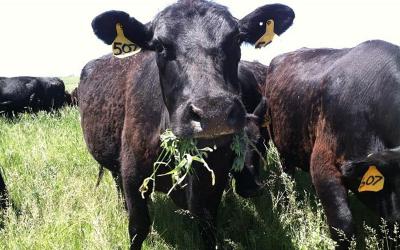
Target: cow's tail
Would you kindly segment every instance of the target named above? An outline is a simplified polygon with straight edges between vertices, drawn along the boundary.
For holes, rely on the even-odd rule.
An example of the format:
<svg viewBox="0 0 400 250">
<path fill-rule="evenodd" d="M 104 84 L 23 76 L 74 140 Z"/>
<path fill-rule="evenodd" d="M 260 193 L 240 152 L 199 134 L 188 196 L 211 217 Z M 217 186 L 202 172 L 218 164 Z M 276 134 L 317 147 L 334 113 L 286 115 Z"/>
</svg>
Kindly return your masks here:
<svg viewBox="0 0 400 250">
<path fill-rule="evenodd" d="M 97 178 L 96 188 L 98 187 L 104 175 L 104 168 L 105 167 L 101 166 L 99 168 L 98 180 Z"/>
</svg>

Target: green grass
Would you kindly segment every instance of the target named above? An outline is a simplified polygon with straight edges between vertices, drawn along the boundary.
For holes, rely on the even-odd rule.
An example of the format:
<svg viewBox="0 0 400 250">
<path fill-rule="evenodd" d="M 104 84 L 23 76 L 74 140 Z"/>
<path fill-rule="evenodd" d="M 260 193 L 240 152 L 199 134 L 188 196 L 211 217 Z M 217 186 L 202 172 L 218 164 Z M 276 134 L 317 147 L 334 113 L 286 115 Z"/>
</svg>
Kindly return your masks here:
<svg viewBox="0 0 400 250">
<path fill-rule="evenodd" d="M 79 114 L 76 109 L 66 108 L 58 115 L 49 115 L 42 112 L 36 116 L 25 115 L 15 122 L 0 121 L 0 164 L 3 168 L 5 173 L 5 180 L 16 209 L 8 209 L 5 221 L 5 228 L 0 234 L 0 246 L 9 249 L 50 249 L 61 248 L 66 249 L 99 248 L 109 248 L 127 245 L 126 217 L 115 192 L 111 179 L 107 177 L 99 188 L 95 189 L 95 183 L 98 167 L 85 148 L 78 119 Z"/>
<path fill-rule="evenodd" d="M 65 89 L 69 92 L 70 92 L 77 86 L 79 81 L 79 77 L 75 76 L 68 76 L 64 77 L 61 77 L 61 78 L 63 81 L 65 85 Z"/>
<path fill-rule="evenodd" d="M 15 121 L 10 122 L 0 117 L 0 160 L 13 204 L 5 213 L 3 217 L 5 227 L 0 232 L 0 249 L 126 249 L 128 245 L 127 215 L 120 200 L 110 174 L 106 174 L 99 187 L 95 188 L 98 171 L 98 166 L 86 149 L 79 122 L 79 111 L 75 108 L 68 107 L 55 114 L 47 114 L 43 112 L 36 115 L 25 114 Z M 284 175 L 279 174 L 277 155 L 274 150 L 270 150 L 267 158 L 269 165 L 264 174 L 268 184 L 263 196 L 252 199 L 242 199 L 230 189 L 225 193 L 219 212 L 218 237 L 234 249 L 333 249 L 333 243 L 330 239 L 325 217 L 320 204 L 311 186 L 308 175 L 300 172 L 296 174 L 296 182 Z M 177 209 L 166 195 L 157 194 L 155 202 L 150 205 L 150 213 L 153 219 L 152 232 L 145 242 L 144 249 L 198 249 L 201 242 L 195 223 L 186 212 Z M 379 245 L 375 232 L 371 230 L 358 238 L 361 243 L 365 239 L 370 250 Z M 352 201 L 361 214 L 364 210 L 356 201 Z M 362 250 L 364 245 L 360 243 L 358 248 Z"/>
</svg>

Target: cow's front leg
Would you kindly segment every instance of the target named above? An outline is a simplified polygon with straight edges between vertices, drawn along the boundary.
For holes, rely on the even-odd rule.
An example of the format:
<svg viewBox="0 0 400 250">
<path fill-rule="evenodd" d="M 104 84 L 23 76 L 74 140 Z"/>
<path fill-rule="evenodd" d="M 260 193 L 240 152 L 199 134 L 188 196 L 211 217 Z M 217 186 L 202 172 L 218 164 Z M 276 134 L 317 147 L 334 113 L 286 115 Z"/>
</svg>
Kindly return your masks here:
<svg viewBox="0 0 400 250">
<path fill-rule="evenodd" d="M 313 150 L 310 169 L 312 181 L 318 196 L 323 206 L 328 222 L 332 239 L 338 243 L 337 249 L 349 249 L 349 240 L 352 239 L 354 232 L 352 215 L 349 207 L 347 190 L 342 183 L 341 174 L 334 164 L 334 154 L 328 150 L 326 150 L 324 146 L 317 145 Z M 343 233 L 347 240 L 344 240 Z"/>
<path fill-rule="evenodd" d="M 204 245 L 204 249 L 217 249 L 221 244 L 218 240 L 216 226 L 217 211 L 222 197 L 223 192 L 228 180 L 229 169 L 223 170 L 223 167 L 215 171 L 215 185 L 211 185 L 210 173 L 201 166 L 196 166 L 195 173 L 188 178 L 188 206 L 190 213 L 194 215 L 198 223 L 200 232 Z"/>
<path fill-rule="evenodd" d="M 135 250 L 141 249 L 142 243 L 146 238 L 150 231 L 150 220 L 148 208 L 147 203 L 147 196 L 144 200 L 141 196 L 139 189 L 145 177 L 145 176 L 140 170 L 140 166 L 129 156 L 123 156 L 122 159 L 122 166 L 121 170 L 123 188 L 125 196 L 126 204 L 128 210 L 129 222 L 128 229 L 129 227 L 130 245 L 130 249 Z"/>
</svg>

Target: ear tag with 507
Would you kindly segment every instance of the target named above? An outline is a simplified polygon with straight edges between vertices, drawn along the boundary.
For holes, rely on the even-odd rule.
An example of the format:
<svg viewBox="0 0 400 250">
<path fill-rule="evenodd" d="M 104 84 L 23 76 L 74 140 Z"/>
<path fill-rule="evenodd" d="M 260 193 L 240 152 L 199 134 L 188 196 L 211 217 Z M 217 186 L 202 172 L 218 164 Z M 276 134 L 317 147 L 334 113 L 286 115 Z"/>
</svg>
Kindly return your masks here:
<svg viewBox="0 0 400 250">
<path fill-rule="evenodd" d="M 141 48 L 137 45 L 126 38 L 124 34 L 122 25 L 118 22 L 116 25 L 116 31 L 117 35 L 112 45 L 112 49 L 113 55 L 117 57 L 118 58 L 123 58 L 135 55 L 136 54 L 141 51 Z"/>
</svg>

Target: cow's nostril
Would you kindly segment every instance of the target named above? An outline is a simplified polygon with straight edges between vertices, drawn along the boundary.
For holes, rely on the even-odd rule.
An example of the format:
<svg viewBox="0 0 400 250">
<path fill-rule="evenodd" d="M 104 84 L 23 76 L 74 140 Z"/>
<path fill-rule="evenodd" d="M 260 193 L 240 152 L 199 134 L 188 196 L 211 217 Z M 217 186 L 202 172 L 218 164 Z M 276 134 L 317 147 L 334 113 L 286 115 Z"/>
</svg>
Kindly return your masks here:
<svg viewBox="0 0 400 250">
<path fill-rule="evenodd" d="M 236 97 L 233 104 L 230 108 L 228 112 L 227 123 L 232 127 L 239 128 L 244 126 L 245 118 L 246 113 L 243 105 Z"/>
<path fill-rule="evenodd" d="M 203 115 L 203 111 L 199 108 L 192 104 L 190 104 L 189 115 L 190 115 L 190 119 L 194 121 L 200 122 Z"/>
</svg>

